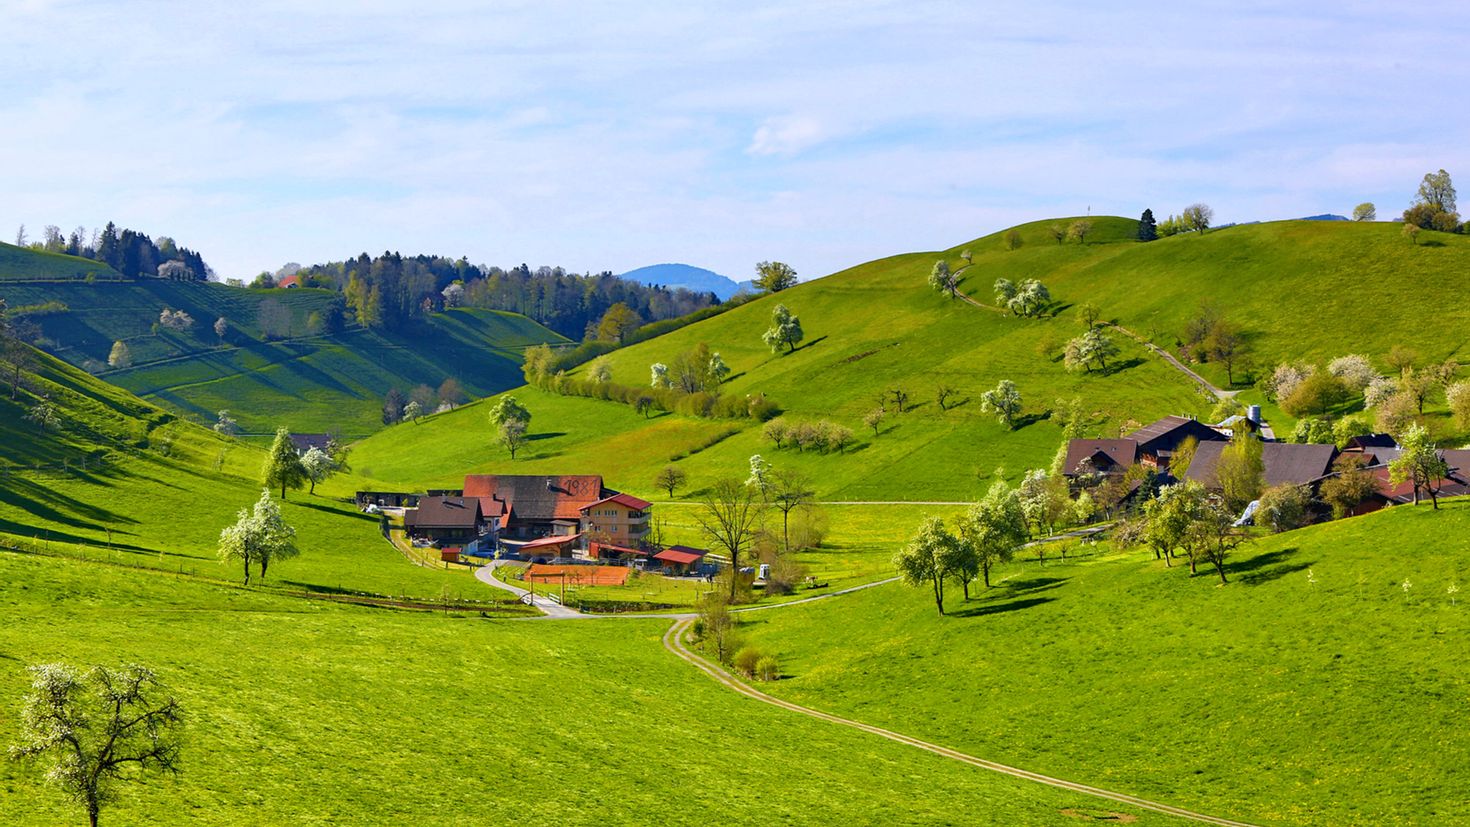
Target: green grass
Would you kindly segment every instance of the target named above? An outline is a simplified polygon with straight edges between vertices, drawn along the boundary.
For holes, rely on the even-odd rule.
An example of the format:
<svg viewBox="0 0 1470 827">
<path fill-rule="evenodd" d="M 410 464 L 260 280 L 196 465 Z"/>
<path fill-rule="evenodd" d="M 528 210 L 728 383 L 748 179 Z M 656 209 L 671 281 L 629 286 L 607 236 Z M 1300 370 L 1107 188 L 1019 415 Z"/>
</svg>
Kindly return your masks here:
<svg viewBox="0 0 1470 827">
<path fill-rule="evenodd" d="M 1033 559 L 1003 569 L 998 587 L 965 603 L 951 591 L 948 617 L 938 617 L 928 591 L 892 584 L 836 600 L 749 617 L 751 639 L 781 654 L 789 676 L 771 689 L 785 698 L 1038 771 L 1091 782 L 1203 811 L 1268 824 L 1470 824 L 1463 797 L 1470 745 L 1460 719 L 1470 680 L 1461 642 L 1470 631 L 1470 601 L 1454 599 L 1447 588 L 1470 582 L 1470 501 L 1456 501 L 1439 512 L 1408 507 L 1258 540 L 1230 562 L 1231 584 L 1222 588 L 1211 572 L 1189 578 L 1187 565 L 1166 569 L 1144 551 L 1037 564 Z"/>
<path fill-rule="evenodd" d="M 263 450 L 195 426 L 57 360 L 38 355 L 38 369 L 16 403 L 0 393 L 0 535 L 40 544 L 46 550 L 180 573 L 233 580 L 240 573 L 216 560 L 219 531 L 260 496 Z M 271 569 L 273 585 L 320 592 L 357 591 L 392 596 L 439 597 L 447 587 L 452 596 L 504 602 L 503 593 L 479 583 L 467 571 L 428 569 L 412 565 L 380 535 L 376 519 L 357 512 L 349 500 L 353 490 L 373 484 L 354 475 L 331 479 L 313 495 L 293 490 L 282 508 L 288 522 L 297 529 L 301 556 Z M 49 394 L 61 411 L 60 428 L 43 432 L 22 417 L 40 393 Z"/>
<path fill-rule="evenodd" d="M 328 606 L 147 573 L 0 553 L 0 653 L 1 742 L 12 742 L 27 663 L 63 660 L 82 665 L 137 660 L 155 667 L 186 710 L 183 774 L 120 785 L 121 799 L 103 813 L 105 824 L 145 823 L 162 818 L 212 824 L 486 824 L 511 820 L 530 824 L 859 823 L 951 824 L 956 822 L 1031 825 L 1075 823 L 1060 811 L 1134 814 L 1133 810 L 974 769 L 917 750 L 749 701 L 719 686 L 661 648 L 665 622 L 616 620 L 582 623 L 511 622 Z M 10 825 L 77 822 L 79 811 L 44 785 L 38 768 L 0 761 L 0 810 Z M 1139 824 L 1175 824 L 1175 820 L 1143 812 Z"/>
<path fill-rule="evenodd" d="M 104 263 L 67 255 L 37 251 L 0 242 L 0 283 L 18 281 L 84 280 L 90 277 L 97 279 L 121 279 L 122 275 Z"/>
<path fill-rule="evenodd" d="M 37 318 L 51 352 L 76 365 L 104 366 L 115 340 L 126 341 L 134 361 L 132 369 L 100 371 L 107 380 L 204 423 L 212 423 L 220 409 L 228 409 L 248 433 L 270 432 L 280 423 L 305 432 L 335 431 L 358 437 L 381 428 L 382 397 L 393 386 L 406 393 L 419 383 L 437 387 L 446 377 L 455 377 L 472 397 L 491 394 L 519 384 L 523 348 L 564 339 L 520 314 L 460 308 L 431 316 L 416 329 L 393 333 L 354 328 L 333 336 L 304 337 L 308 314 L 325 309 L 334 295 L 325 289 L 253 290 L 214 284 L 145 279 L 130 282 L 7 284 L 2 292 L 12 307 L 59 301 L 69 310 Z M 257 324 L 260 305 L 269 299 L 281 303 L 292 315 L 293 340 L 264 342 Z M 196 321 L 191 333 L 153 329 L 163 308 L 185 309 Z M 212 330 L 215 319 L 225 317 L 232 329 L 223 343 Z"/>
</svg>

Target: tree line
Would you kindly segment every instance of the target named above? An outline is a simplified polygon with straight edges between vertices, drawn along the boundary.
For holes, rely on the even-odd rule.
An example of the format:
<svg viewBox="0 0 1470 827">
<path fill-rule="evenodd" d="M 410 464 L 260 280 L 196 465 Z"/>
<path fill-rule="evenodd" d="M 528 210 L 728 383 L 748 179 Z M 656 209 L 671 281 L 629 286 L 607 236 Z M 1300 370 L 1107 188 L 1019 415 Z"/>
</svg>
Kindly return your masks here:
<svg viewBox="0 0 1470 827">
<path fill-rule="evenodd" d="M 187 281 L 205 281 L 213 272 L 198 253 L 188 248 L 178 246 L 172 238 L 162 235 L 156 242 L 147 235 L 127 228 L 119 228 L 111 221 L 103 228 L 89 233 L 85 227 L 79 226 L 66 235 L 57 225 L 44 226 L 40 240 L 31 241 L 24 224 L 17 231 L 16 244 L 34 250 L 76 256 L 102 262 L 129 278 L 152 276 Z"/>
</svg>

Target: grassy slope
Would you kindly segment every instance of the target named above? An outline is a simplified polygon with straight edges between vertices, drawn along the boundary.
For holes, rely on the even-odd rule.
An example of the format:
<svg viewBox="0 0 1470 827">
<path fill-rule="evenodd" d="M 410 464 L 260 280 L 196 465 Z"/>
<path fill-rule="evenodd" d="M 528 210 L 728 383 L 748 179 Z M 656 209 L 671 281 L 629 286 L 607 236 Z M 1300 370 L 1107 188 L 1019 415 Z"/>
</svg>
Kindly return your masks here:
<svg viewBox="0 0 1470 827">
<path fill-rule="evenodd" d="M 750 702 L 719 686 L 661 649 L 658 640 L 667 625 L 654 620 L 559 624 L 500 622 L 322 606 L 142 573 L 0 554 L 0 653 L 0 695 L 9 707 L 24 689 L 23 664 L 61 659 L 80 664 L 136 659 L 156 668 L 187 712 L 184 772 L 180 777 L 121 785 L 121 800 L 103 814 L 112 823 L 142 823 L 172 812 L 171 818 L 209 824 L 316 823 L 529 824 L 864 823 L 875 819 L 908 824 L 984 823 L 1013 825 L 1075 823 L 1058 812 L 1069 808 L 1102 816 L 1125 808 L 980 771 L 870 736 Z M 0 761 L 0 810 L 11 824 L 52 824 L 76 820 L 78 811 L 46 787 L 35 767 Z M 14 740 L 15 716 L 0 716 L 0 742 Z M 1139 824 L 1174 824 L 1175 820 L 1141 813 Z"/>
<path fill-rule="evenodd" d="M 106 264 L 88 259 L 60 254 L 36 251 L 6 243 L 0 242 L 0 282 L 27 280 L 84 280 L 90 276 L 100 279 L 122 279 L 121 275 Z"/>
<path fill-rule="evenodd" d="M 1201 235 L 1185 234 L 1147 244 L 1057 245 L 1045 236 L 1050 220 L 1018 227 L 1027 243 L 1018 251 L 1005 251 L 1001 232 L 946 251 L 953 264 L 966 247 L 975 253 L 975 264 L 964 290 L 988 302 L 995 277 L 1041 277 L 1062 301 L 1093 301 L 1109 316 L 1168 347 L 1203 301 L 1213 301 L 1251 336 L 1261 365 L 1299 359 L 1320 362 L 1351 352 L 1364 352 L 1380 360 L 1394 343 L 1410 346 L 1432 361 L 1464 356 L 1470 340 L 1470 308 L 1462 299 L 1470 266 L 1470 237 L 1425 232 L 1426 243 L 1415 246 L 1402 238 L 1399 223 L 1288 221 L 1231 227 Z M 1134 221 L 1100 217 L 1099 229 L 1114 237 L 1126 236 Z M 1204 370 L 1224 383 L 1224 372 L 1211 365 Z"/>
<path fill-rule="evenodd" d="M 1260 540 L 1231 563 L 1232 584 L 1220 589 L 1212 573 L 1189 579 L 1187 566 L 1166 570 L 1141 551 L 1062 564 L 1019 563 L 1002 573 L 1007 582 L 966 605 L 954 594 L 949 617 L 938 618 L 928 591 L 888 585 L 838 601 L 764 614 L 749 627 L 755 640 L 784 654 L 784 667 L 793 677 L 772 690 L 787 698 L 1028 768 L 1097 783 L 1209 812 L 1272 824 L 1470 824 L 1463 800 L 1470 743 L 1460 719 L 1470 680 L 1462 644 L 1470 628 L 1470 602 L 1460 605 L 1446 589 L 1470 581 L 1466 542 L 1470 503 L 1461 501 L 1437 513 L 1408 507 Z"/>
<path fill-rule="evenodd" d="M 248 290 L 221 285 L 148 280 L 117 283 L 60 282 L 3 286 L 3 294 L 13 307 L 50 301 L 64 302 L 71 310 L 38 318 L 44 334 L 57 345 L 56 354 L 78 366 L 87 361 L 105 362 L 115 340 L 127 341 L 136 367 L 104 373 L 107 379 L 148 398 L 165 402 L 200 421 L 213 421 L 218 410 L 228 408 L 248 432 L 272 431 L 282 410 L 291 411 L 292 427 L 305 431 L 337 430 L 357 436 L 378 429 L 382 396 L 393 386 L 406 391 L 420 383 L 435 387 L 447 377 L 455 376 L 472 395 L 492 394 L 519 383 L 523 347 L 563 338 L 519 314 L 460 309 L 433 315 L 420 330 L 396 333 L 352 329 L 336 336 L 265 343 L 256 324 L 261 302 L 277 300 L 292 313 L 294 331 L 304 331 L 307 315 L 328 305 L 333 295 L 325 290 Z M 190 334 L 152 330 L 163 308 L 185 309 L 197 322 Z M 233 330 L 224 346 L 211 330 L 215 319 L 225 317 Z"/>
<path fill-rule="evenodd" d="M 8 469 L 0 480 L 0 534 L 41 542 L 49 550 L 209 577 L 237 578 L 237 572 L 216 560 L 218 531 L 259 497 L 262 450 L 179 420 L 173 415 L 48 356 L 38 355 L 39 369 L 18 402 L 0 394 L 0 466 Z M 271 570 L 272 583 L 319 591 L 345 590 L 436 598 L 447 585 L 452 594 L 479 599 L 499 599 L 501 594 L 463 574 L 412 567 L 379 535 L 376 522 L 342 499 L 365 482 L 355 476 L 331 480 L 314 496 L 292 491 L 283 509 L 288 522 L 297 528 L 302 555 Z M 48 393 L 61 410 L 61 429 L 44 433 L 22 418 L 36 391 Z M 84 457 L 90 461 L 85 473 L 76 466 Z M 40 465 L 44 470 L 16 470 Z"/>
<path fill-rule="evenodd" d="M 1169 413 L 1198 412 L 1206 406 L 1189 383 L 1126 342 L 1122 369 L 1108 376 L 1068 374 L 1053 357 L 1056 347 L 1078 331 L 1070 319 L 1025 320 L 1010 318 L 942 297 L 923 285 L 933 254 L 914 254 L 877 261 L 790 290 L 612 354 L 614 381 L 642 385 L 652 362 L 667 362 L 698 342 L 707 342 L 733 369 L 724 391 L 731 394 L 764 393 L 781 405 L 790 420 L 833 419 L 855 429 L 859 443 L 844 456 L 773 450 L 756 425 L 661 417 L 646 423 L 623 406 L 523 389 L 514 391 L 533 413 L 532 432 L 541 438 L 514 464 L 492 443 L 482 408 L 470 407 L 427 423 L 387 430 L 359 445 L 358 460 L 378 477 L 411 483 L 446 482 L 471 471 L 601 471 L 612 485 L 648 494 L 654 473 L 691 445 L 736 425 L 740 432 L 680 462 L 690 474 L 690 491 L 698 491 L 721 474 L 744 473 L 749 456 L 759 452 L 776 466 L 798 468 L 813 476 L 819 497 L 836 500 L 949 500 L 971 498 L 997 467 L 1012 477 L 1049 461 L 1060 439 L 1058 426 L 1044 419 L 1011 432 L 980 411 L 979 395 L 1005 377 L 1017 382 L 1031 416 L 1043 415 L 1059 397 L 1082 396 L 1095 415 L 1093 428 L 1101 432 L 1128 418 L 1147 419 Z M 778 300 L 800 315 L 808 341 L 792 355 L 772 355 L 759 339 Z M 914 410 L 888 418 L 879 437 L 863 430 L 862 416 L 877 405 L 878 394 L 898 384 L 909 390 Z M 941 412 L 933 396 L 941 381 L 957 387 L 962 404 Z"/>
</svg>

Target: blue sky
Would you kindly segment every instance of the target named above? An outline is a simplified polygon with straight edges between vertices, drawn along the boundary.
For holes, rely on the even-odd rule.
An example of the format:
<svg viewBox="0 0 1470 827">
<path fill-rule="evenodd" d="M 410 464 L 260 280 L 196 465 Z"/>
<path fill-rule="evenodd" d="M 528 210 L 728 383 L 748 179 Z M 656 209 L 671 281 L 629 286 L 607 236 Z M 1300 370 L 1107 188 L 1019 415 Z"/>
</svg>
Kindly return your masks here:
<svg viewBox="0 0 1470 827">
<path fill-rule="evenodd" d="M 678 260 L 746 279 L 757 260 L 784 259 L 810 278 L 897 251 L 942 248 L 1024 220 L 1086 213 L 1136 215 L 1147 206 L 1161 216 L 1205 200 L 1223 223 L 1347 211 L 1368 199 L 1388 218 L 1407 206 L 1423 173 L 1439 168 L 1470 177 L 1470 17 L 1459 3 L 1209 3 L 1167 4 L 888 2 L 687 3 L 417 2 L 210 3 L 0 0 L 0 228 L 98 225 L 110 220 L 199 249 L 223 277 L 389 249 L 466 256 L 475 262 L 621 271 Z"/>
</svg>

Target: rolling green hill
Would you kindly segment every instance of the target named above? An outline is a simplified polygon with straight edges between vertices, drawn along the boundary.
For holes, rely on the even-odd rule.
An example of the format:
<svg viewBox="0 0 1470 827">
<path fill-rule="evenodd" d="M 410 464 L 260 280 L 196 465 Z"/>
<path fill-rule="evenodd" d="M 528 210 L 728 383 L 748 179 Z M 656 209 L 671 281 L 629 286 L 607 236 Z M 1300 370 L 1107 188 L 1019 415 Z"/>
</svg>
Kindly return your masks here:
<svg viewBox="0 0 1470 827">
<path fill-rule="evenodd" d="M 239 575 L 216 558 L 219 531 L 260 496 L 260 471 L 265 453 L 255 445 L 218 435 L 57 360 L 37 353 L 37 367 L 16 400 L 11 401 L 8 385 L 0 395 L 0 545 L 20 546 L 38 553 L 157 569 L 180 575 L 232 581 Z M 349 496 L 356 488 L 373 486 L 358 476 L 346 475 L 328 480 L 314 495 L 292 491 L 283 507 L 287 522 L 297 528 L 301 556 L 272 569 L 271 585 L 323 594 L 346 590 L 389 596 L 440 597 L 447 587 L 451 596 L 500 602 L 504 593 L 486 587 L 462 571 L 441 571 L 412 566 L 380 536 L 376 519 L 357 512 Z M 44 431 L 24 417 L 44 395 L 56 406 L 58 423 Z"/>
<path fill-rule="evenodd" d="M 1242 548 L 1229 564 L 1230 584 L 1221 588 L 1211 571 L 1192 578 L 1182 560 L 1169 570 L 1144 550 L 1038 564 L 1034 557 L 1006 568 L 997 587 L 964 603 L 956 589 L 949 596 L 949 617 L 938 617 L 928 591 L 892 584 L 831 601 L 751 616 L 747 634 L 767 649 L 784 653 L 789 678 L 770 691 L 789 700 L 1062 777 L 1085 777 L 1110 787 L 1260 824 L 1466 824 L 1463 794 L 1470 744 L 1460 720 L 1470 683 L 1462 642 L 1470 631 L 1470 608 L 1451 592 L 1470 578 L 1465 536 L 1470 526 L 1470 502 L 1458 501 L 1439 512 L 1408 506 L 1266 538 Z"/>
<path fill-rule="evenodd" d="M 380 412 L 383 395 L 395 386 L 405 393 L 420 383 L 436 388 L 445 378 L 455 377 L 472 396 L 491 394 L 520 383 L 521 352 L 527 345 L 564 341 L 561 337 L 519 314 L 463 309 L 434 314 L 416 330 L 392 332 L 350 328 L 336 335 L 308 335 L 308 316 L 326 309 L 334 294 L 323 290 L 249 290 L 216 284 L 147 279 L 123 282 L 56 281 L 41 283 L 0 283 L 0 291 L 13 309 L 59 301 L 66 309 L 36 317 L 51 352 L 147 398 L 165 403 L 198 422 L 213 423 L 219 410 L 228 409 L 248 433 L 265 433 L 281 423 L 303 432 L 333 431 L 360 436 L 381 427 Z M 293 339 L 265 341 L 260 326 L 261 305 L 268 301 L 278 302 L 289 316 Z M 191 331 L 183 332 L 158 327 L 159 313 L 166 308 L 185 311 L 196 321 Z M 114 341 L 126 342 L 134 365 L 122 371 L 105 368 Z M 223 340 L 212 329 L 216 319 L 225 318 L 231 328 Z M 27 262 L 44 254 L 15 249 Z"/>
<path fill-rule="evenodd" d="M 32 281 L 85 280 L 121 280 L 123 276 L 105 263 L 81 257 L 38 251 L 0 242 L 0 283 Z"/>
</svg>

